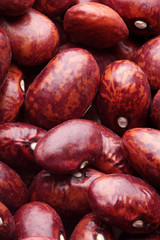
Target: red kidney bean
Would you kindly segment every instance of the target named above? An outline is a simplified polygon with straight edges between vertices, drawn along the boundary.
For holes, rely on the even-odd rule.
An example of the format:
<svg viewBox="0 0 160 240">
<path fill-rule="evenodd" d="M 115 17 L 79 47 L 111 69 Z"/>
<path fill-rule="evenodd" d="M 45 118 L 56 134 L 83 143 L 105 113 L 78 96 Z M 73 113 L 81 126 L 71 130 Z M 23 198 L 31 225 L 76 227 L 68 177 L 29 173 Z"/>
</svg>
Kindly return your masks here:
<svg viewBox="0 0 160 240">
<path fill-rule="evenodd" d="M 75 49 L 69 49 L 56 55 L 47 65 L 35 79 L 29 88 L 26 94 L 25 101 L 25 109 L 30 121 L 34 124 L 41 127 L 46 129 L 50 129 L 56 125 L 69 119 L 82 117 L 88 107 L 92 102 L 96 94 L 99 85 L 100 79 L 100 72 L 97 63 L 91 54 L 87 50 L 80 48 Z"/>
<path fill-rule="evenodd" d="M 15 65 L 11 64 L 8 70 L 8 72 L 4 81 L 0 89 L 0 123 L 11 122 L 15 121 L 17 118 L 21 108 L 24 101 L 24 91 L 25 91 L 24 87 L 24 83 L 23 74 L 20 68 Z"/>
<path fill-rule="evenodd" d="M 122 147 L 122 141 L 121 137 L 120 137 L 111 130 L 99 123 L 95 122 L 95 124 L 98 128 L 100 131 L 102 135 L 102 140 L 103 144 L 102 151 L 101 155 L 97 158 L 95 160 L 93 163 L 92 167 L 93 167 L 105 173 L 126 173 L 131 174 L 134 172 L 128 163 L 128 161 L 124 154 Z"/>
<path fill-rule="evenodd" d="M 87 3 L 77 4 L 69 8 L 66 12 L 64 16 L 63 25 L 64 23 L 64 28 L 68 33 L 73 42 L 82 43 L 89 46 L 97 48 L 106 48 L 111 46 L 127 38 L 129 33 L 126 25 L 122 19 L 117 12 L 110 8 L 100 3 L 92 2 Z"/>
<path fill-rule="evenodd" d="M 119 42 L 115 45 L 110 48 L 110 52 L 115 56 L 116 60 L 127 59 L 133 61 L 134 61 L 135 56 L 138 50 L 141 46 L 143 43 L 140 39 L 133 36 L 129 36 L 128 38 L 124 40 Z"/>
<path fill-rule="evenodd" d="M 70 238 L 70 240 L 80 240 L 78 239 L 85 240 L 100 240 L 98 239 L 105 240 L 114 240 L 112 231 L 110 227 L 99 219 L 97 217 L 94 213 L 91 212 L 84 216 L 79 222 L 75 228 Z"/>
<path fill-rule="evenodd" d="M 28 201 L 28 192 L 26 186 L 22 180 L 17 172 L 16 172 L 6 164 L 2 162 L 0 162 L 0 200 L 12 213 Z"/>
<path fill-rule="evenodd" d="M 63 227 L 63 224 L 59 215 L 52 207 L 47 204 L 43 202 L 37 201 L 33 201 L 35 202 L 30 202 L 25 204 L 17 210 L 15 214 L 14 215 L 15 227 L 15 231 L 14 240 L 18 240 L 22 239 L 26 237 L 37 236 L 49 237 L 53 238 L 57 240 L 66 239 L 65 235 L 65 231 Z"/>
<path fill-rule="evenodd" d="M 26 170 L 30 171 L 38 169 L 39 171 L 39 168 L 35 162 L 34 159 L 34 149 L 35 145 L 39 140 L 42 137 L 46 134 L 46 131 L 36 126 L 26 123 L 20 122 L 16 122 L 14 123 L 5 123 L 0 125 L 0 159 L 11 167 L 17 171 L 21 171 Z"/>
<path fill-rule="evenodd" d="M 101 0 L 101 3 L 110 7 L 114 9 L 122 18 L 124 20 L 128 27 L 130 32 L 140 36 L 150 36 L 159 35 L 160 33 L 160 25 L 159 21 L 160 15 L 159 8 L 160 10 L 160 3 L 158 0 L 154 0 L 147 2 L 144 0 L 131 0 L 133 1 L 127 0 Z"/>
<path fill-rule="evenodd" d="M 151 105 L 150 118 L 155 127 L 156 129 L 157 127 L 160 131 L 160 90 L 158 90 L 153 97 L 153 99 Z"/>
<path fill-rule="evenodd" d="M 101 75 L 102 74 L 107 65 L 108 65 L 117 59 L 116 58 L 109 50 L 110 49 L 97 49 L 89 47 L 83 46 L 83 48 L 84 48 L 92 54 L 96 61 L 99 67 L 100 71 Z M 82 45 L 81 44 L 77 44 L 70 41 L 68 41 L 68 42 L 64 44 L 59 47 L 58 52 L 61 52 L 67 49 L 74 48 L 82 47 Z"/>
<path fill-rule="evenodd" d="M 27 12 L 20 17 L 14 18 L 13 22 L 13 18 L 1 17 L 0 20 L 0 25 L 6 32 L 9 38 L 11 43 L 13 59 L 20 65 L 26 65 L 28 66 L 39 65 L 48 61 L 54 56 L 59 43 L 59 36 L 58 31 L 54 23 L 46 16 L 42 14 L 34 9 L 30 8 Z"/>
<path fill-rule="evenodd" d="M 0 239 L 3 240 L 11 240 L 14 234 L 15 230 L 15 224 L 14 219 L 9 209 L 1 202 L 0 203 Z"/>
<path fill-rule="evenodd" d="M 107 223 L 117 227 L 128 233 L 132 234 L 145 233 L 150 233 L 159 227 L 160 223 L 160 208 L 159 210 L 160 202 L 160 197 L 153 187 L 141 179 L 137 177 L 126 174 L 109 174 L 105 176 L 95 179 L 90 185 L 88 192 L 88 196 L 89 202 L 93 212 L 97 214 L 98 217 Z"/>
<path fill-rule="evenodd" d="M 11 46 L 10 41 L 5 31 L 1 28 L 0 29 L 0 57 L 1 55 L 0 60 L 0 87 L 5 78 L 9 68 L 11 62 L 12 54 Z"/>
<path fill-rule="evenodd" d="M 123 150 L 131 166 L 138 172 L 141 177 L 146 179 L 149 183 L 154 185 L 158 187 L 160 187 L 160 153 L 159 145 L 160 137 L 160 130 L 149 128 L 135 128 L 129 130 L 125 132 L 122 138 L 123 148 Z"/>
<path fill-rule="evenodd" d="M 102 123 L 103 124 L 119 135 L 123 135 L 124 132 L 128 129 L 136 127 L 143 127 L 147 125 L 147 121 L 149 113 L 151 102 L 151 93 L 149 84 L 145 74 L 138 65 L 133 62 L 129 60 L 117 60 L 107 66 L 102 76 L 96 100 L 96 108 Z"/>
<path fill-rule="evenodd" d="M 44 170 L 43 170 L 35 176 L 29 188 L 29 197 L 30 201 L 41 201 L 45 202 L 54 208 L 60 215 L 66 218 L 71 218 L 74 216 L 79 219 L 87 213 L 91 211 L 88 201 L 88 197 L 87 194 L 90 183 L 97 178 L 104 175 L 102 172 L 89 168 L 88 168 L 71 175 L 62 175 L 60 176 L 51 174 Z"/>
<path fill-rule="evenodd" d="M 18 16 L 23 14 L 30 8 L 31 8 L 35 0 L 22 0 L 24 1 L 18 0 L 4 0 L 6 1 L 1 1 L 0 4 L 0 13 L 4 15 L 11 16 Z"/>
<path fill-rule="evenodd" d="M 160 69 L 159 71 L 160 63 L 160 36 L 158 36 L 156 37 L 151 39 L 144 43 L 138 50 L 135 56 L 135 58 L 134 60 L 140 67 L 144 72 L 147 78 L 150 85 L 151 89 L 157 91 L 159 88 L 160 90 Z"/>
<path fill-rule="evenodd" d="M 47 16 L 51 18 L 53 18 L 60 15 L 64 14 L 65 11 L 71 6 L 72 2 L 72 0 L 65 0 L 61 1 L 57 0 L 35 0 L 35 2 L 33 6 L 33 8 L 34 8 L 39 11 L 46 15 Z"/>
<path fill-rule="evenodd" d="M 93 122 L 89 120 L 81 119 L 72 119 L 74 120 L 69 120 L 62 123 L 53 128 L 45 134 L 45 136 L 40 139 L 37 144 L 35 148 L 34 154 L 35 160 L 40 167 L 54 174 L 66 174 L 73 173 L 88 166 L 101 154 L 102 148 L 102 137 L 100 132 Z"/>
</svg>

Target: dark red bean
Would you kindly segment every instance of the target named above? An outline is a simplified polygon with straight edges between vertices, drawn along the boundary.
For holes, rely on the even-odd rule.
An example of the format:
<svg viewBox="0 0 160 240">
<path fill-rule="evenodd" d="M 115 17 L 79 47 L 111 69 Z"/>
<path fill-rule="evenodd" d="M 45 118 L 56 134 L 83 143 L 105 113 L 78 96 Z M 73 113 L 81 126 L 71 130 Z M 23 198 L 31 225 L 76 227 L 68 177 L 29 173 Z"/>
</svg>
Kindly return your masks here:
<svg viewBox="0 0 160 240">
<path fill-rule="evenodd" d="M 22 0 L 24 1 L 18 0 L 6 0 L 4 1 L 0 1 L 0 13 L 4 15 L 11 16 L 18 16 L 23 14 L 30 8 L 31 8 L 35 0 Z"/>
<path fill-rule="evenodd" d="M 92 240 L 114 240 L 113 235 L 111 228 L 111 227 L 104 223 L 93 213 L 89 213 L 83 217 L 76 226 L 70 238 L 70 240 Z"/>
<path fill-rule="evenodd" d="M 73 42 L 82 43 L 91 47 L 102 48 L 106 48 L 111 46 L 127 38 L 129 33 L 125 23 L 124 22 L 117 12 L 110 8 L 100 3 L 92 2 L 77 4 L 69 8 L 66 12 L 64 16 L 63 25 L 64 23 L 64 28 L 68 33 Z"/>
<path fill-rule="evenodd" d="M 35 202 L 30 202 L 25 204 L 17 210 L 15 214 L 14 215 L 15 227 L 15 231 L 14 240 L 17 240 L 22 239 L 26 237 L 37 236 L 50 237 L 55 239 L 56 240 L 66 239 L 62 221 L 59 215 L 52 207 L 47 204 L 43 202 L 37 201 L 33 201 Z"/>
<path fill-rule="evenodd" d="M 160 197 L 153 187 L 141 179 L 127 174 L 108 174 L 108 175 L 98 178 L 92 182 L 89 188 L 88 195 L 89 202 L 92 209 L 94 213 L 96 213 L 99 218 L 107 223 L 117 227 L 128 233 L 132 234 L 145 233 L 150 233 L 159 227 L 160 223 L 160 208 L 159 210 L 160 202 Z"/>
<path fill-rule="evenodd" d="M 42 14 L 34 9 L 30 8 L 27 12 L 20 17 L 13 18 L 1 17 L 0 20 L 0 25 L 6 32 L 9 38 L 11 43 L 12 53 L 13 59 L 20 65 L 32 66 L 39 65 L 45 63 L 53 57 L 58 46 L 59 42 L 59 36 L 58 31 L 54 23 L 46 16 Z"/>
<path fill-rule="evenodd" d="M 0 200 L 12 213 L 28 201 L 28 192 L 26 186 L 18 174 L 12 169 L 9 166 L 2 162 L 0 162 Z"/>
<path fill-rule="evenodd" d="M 34 8 L 41 12 L 47 16 L 51 18 L 53 18 L 59 15 L 64 14 L 64 13 L 72 4 L 72 0 L 65 0 L 61 1 L 57 0 L 35 0 L 35 4 L 34 2 L 33 8 Z"/>
<path fill-rule="evenodd" d="M 160 36 L 158 36 L 149 40 L 140 47 L 137 52 L 134 60 L 140 67 L 144 72 L 147 77 L 149 83 L 152 90 L 156 91 L 159 89 L 160 89 L 160 54 Z"/>
<path fill-rule="evenodd" d="M 15 230 L 15 224 L 14 219 L 9 209 L 1 202 L 0 203 L 0 239 L 3 240 L 11 240 L 13 237 Z"/>
<path fill-rule="evenodd" d="M 138 65 L 133 62 L 129 60 L 117 60 L 107 66 L 102 76 L 97 96 L 96 103 L 96 108 L 102 123 L 103 124 L 119 135 L 123 135 L 126 130 L 135 127 L 143 127 L 147 125 L 147 123 L 151 102 L 151 93 L 149 84 L 145 74 Z"/>
<path fill-rule="evenodd" d="M 96 122 L 95 123 L 95 124 L 99 129 L 102 135 L 102 138 L 103 146 L 101 155 L 97 158 L 94 161 L 92 166 L 97 169 L 103 172 L 108 173 L 125 173 L 132 174 L 133 172 L 132 168 L 131 168 L 125 155 L 124 154 L 122 147 L 122 141 L 121 137 L 120 137 L 111 130 L 103 125 Z"/>
<path fill-rule="evenodd" d="M 123 148 L 123 150 L 127 158 L 130 165 L 138 172 L 141 177 L 146 179 L 149 183 L 154 185 L 158 187 L 160 187 L 160 152 L 159 144 L 160 140 L 160 130 L 149 128 L 135 128 L 129 130 L 125 132 L 122 138 Z"/>
<path fill-rule="evenodd" d="M 32 123 L 36 125 L 46 129 L 50 129 L 56 125 L 62 122 L 70 119 L 82 117 L 88 107 L 92 102 L 95 97 L 99 85 L 100 79 L 100 72 L 97 63 L 92 55 L 87 50 L 80 48 L 75 49 L 69 49 L 56 55 L 47 65 L 35 79 L 29 88 L 26 94 L 25 101 L 25 107 L 26 113 Z"/>
<path fill-rule="evenodd" d="M 29 188 L 29 197 L 30 201 L 41 201 L 45 202 L 51 206 L 64 218 L 72 218 L 74 215 L 78 220 L 87 213 L 91 211 L 88 201 L 88 190 L 90 183 L 100 176 L 104 175 L 103 173 L 93 169 L 88 168 L 71 175 L 62 175 L 60 176 L 51 174 L 44 170 L 37 174 L 34 178 Z"/>
<path fill-rule="evenodd" d="M 40 168 L 35 164 L 34 157 L 34 149 L 35 145 L 39 140 L 42 137 L 46 134 L 46 131 L 40 128 L 33 125 L 21 122 L 16 122 L 14 123 L 5 123 L 0 125 L 0 159 L 14 169 L 20 171 L 27 170 L 31 171 L 35 169 L 35 170 Z"/>
<path fill-rule="evenodd" d="M 9 68 L 11 62 L 12 54 L 11 46 L 10 41 L 5 31 L 1 28 L 0 29 L 0 57 L 1 55 L 0 62 L 0 85 L 1 85 L 5 78 Z"/>
<path fill-rule="evenodd" d="M 160 90 L 158 90 L 153 97 L 152 104 L 151 102 L 151 107 L 150 118 L 155 127 L 159 129 L 160 131 Z"/>
<path fill-rule="evenodd" d="M 137 35 L 144 36 L 150 36 L 159 35 L 160 33 L 160 25 L 159 21 L 160 15 L 159 8 L 160 10 L 160 2 L 157 0 L 148 1 L 144 0 L 131 0 L 133 1 L 127 0 L 101 0 L 101 3 L 106 5 L 114 9 L 123 19 L 127 25 L 129 29 L 129 31 Z"/>
<path fill-rule="evenodd" d="M 8 70 L 8 72 L 6 76 L 0 89 L 0 123 L 11 122 L 15 121 L 17 118 L 21 108 L 24 101 L 24 91 L 25 93 L 24 84 L 23 74 L 21 70 L 18 66 L 11 64 Z"/>
<path fill-rule="evenodd" d="M 45 134 L 45 136 L 40 139 L 37 144 L 35 148 L 34 154 L 35 160 L 40 167 L 54 174 L 66 174 L 73 173 L 79 170 L 84 168 L 89 165 L 101 154 L 102 148 L 102 136 L 100 132 L 93 122 L 89 120 L 81 119 L 72 119 L 74 120 L 69 120 L 62 123 L 53 128 Z"/>
</svg>

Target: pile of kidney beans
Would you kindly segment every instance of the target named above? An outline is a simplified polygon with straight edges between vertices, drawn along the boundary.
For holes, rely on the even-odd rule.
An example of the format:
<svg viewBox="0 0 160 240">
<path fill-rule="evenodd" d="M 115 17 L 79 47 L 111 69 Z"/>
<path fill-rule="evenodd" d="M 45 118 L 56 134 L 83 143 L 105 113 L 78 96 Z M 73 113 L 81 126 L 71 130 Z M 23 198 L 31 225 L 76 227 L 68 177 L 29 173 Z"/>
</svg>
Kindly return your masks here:
<svg viewBox="0 0 160 240">
<path fill-rule="evenodd" d="M 0 240 L 143 240 L 160 240 L 160 0 L 131 0 L 0 0 Z"/>
</svg>

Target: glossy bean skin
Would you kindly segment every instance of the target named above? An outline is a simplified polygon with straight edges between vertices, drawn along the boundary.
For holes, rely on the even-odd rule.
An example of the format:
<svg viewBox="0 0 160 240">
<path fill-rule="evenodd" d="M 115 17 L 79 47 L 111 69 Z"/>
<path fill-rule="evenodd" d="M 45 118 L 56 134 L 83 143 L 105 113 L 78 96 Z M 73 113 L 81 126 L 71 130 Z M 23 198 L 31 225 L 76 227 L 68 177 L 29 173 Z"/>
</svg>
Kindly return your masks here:
<svg viewBox="0 0 160 240">
<path fill-rule="evenodd" d="M 64 28 L 68 33 L 72 41 L 90 46 L 90 47 L 101 48 L 106 48 L 111 46 L 128 37 L 128 29 L 123 21 L 117 12 L 110 8 L 100 3 L 92 2 L 88 2 L 90 3 L 85 3 L 77 4 L 73 6 L 67 10 L 64 16 Z"/>
<path fill-rule="evenodd" d="M 13 239 L 16 240 L 20 240 L 26 237 L 30 237 L 39 236 L 54 238 L 54 239 L 59 240 L 61 235 L 63 236 L 64 240 L 66 239 L 62 221 L 59 215 L 52 207 L 47 204 L 43 202 L 37 201 L 33 201 L 35 202 L 30 202 L 25 204 L 20 208 L 18 209 L 14 215 L 15 227 L 15 234 Z"/>
<path fill-rule="evenodd" d="M 144 72 L 146 75 L 149 82 L 150 86 L 152 90 L 156 91 L 160 89 L 160 72 L 159 68 L 160 64 L 160 59 L 159 55 L 160 51 L 160 36 L 158 36 L 156 37 L 151 39 L 144 43 L 138 50 L 135 56 L 134 60 L 140 67 Z"/>
<path fill-rule="evenodd" d="M 53 128 L 45 134 L 45 136 L 40 139 L 35 147 L 34 156 L 36 163 L 42 168 L 54 174 L 68 174 L 73 173 L 89 165 L 101 154 L 102 146 L 102 138 L 101 134 L 98 129 L 93 122 L 88 120 L 82 119 L 72 119 L 74 120 L 69 120 L 62 123 Z"/>
<path fill-rule="evenodd" d="M 110 7 L 117 11 L 127 25 L 130 31 L 131 32 L 137 35 L 142 36 L 150 36 L 159 35 L 160 31 L 160 25 L 158 20 L 160 16 L 159 10 L 160 8 L 160 2 L 157 0 L 148 1 L 142 0 L 113 0 L 101 0 L 101 3 Z"/>
<path fill-rule="evenodd" d="M 9 68 L 6 76 L 0 89 L 0 123 L 11 122 L 15 121 L 21 109 L 22 105 L 24 101 L 24 90 L 21 86 L 21 83 L 22 85 L 24 81 L 23 78 L 23 74 L 20 68 L 15 65 L 11 64 Z"/>
<path fill-rule="evenodd" d="M 60 176 L 51 174 L 44 170 L 43 170 L 35 176 L 29 188 L 29 197 L 30 201 L 41 201 L 45 202 L 54 208 L 60 215 L 66 218 L 72 218 L 73 215 L 79 219 L 86 214 L 91 211 L 88 201 L 87 193 L 90 183 L 99 177 L 105 175 L 101 172 L 91 168 L 87 168 L 77 173 L 72 175 L 62 175 Z"/>
<path fill-rule="evenodd" d="M 19 17 L 14 18 L 4 17 L 0 17 L 0 25 L 6 32 L 11 42 L 12 54 L 13 59 L 20 65 L 30 66 L 34 66 L 39 65 L 46 62 L 51 59 L 54 55 L 59 43 L 59 38 L 58 31 L 54 23 L 46 16 L 42 14 L 34 9 L 30 8 L 26 13 Z"/>
<path fill-rule="evenodd" d="M 46 15 L 47 16 L 51 18 L 53 18 L 59 15 L 64 14 L 65 11 L 71 6 L 72 2 L 72 0 L 65 0 L 61 1 L 57 0 L 44 0 L 46 1 L 40 0 L 35 0 L 35 4 L 34 2 L 33 8 L 34 8 L 39 11 Z"/>
<path fill-rule="evenodd" d="M 93 212 L 97 214 L 98 217 L 107 223 L 117 227 L 126 232 L 130 234 L 146 233 L 150 233 L 159 227 L 160 223 L 160 212 L 159 208 L 160 204 L 160 197 L 153 187 L 141 179 L 137 177 L 126 174 L 108 174 L 108 175 L 98 178 L 92 182 L 89 188 L 88 195 L 89 202 Z"/>
<path fill-rule="evenodd" d="M 82 117 L 84 113 L 93 100 L 96 94 L 99 85 L 100 79 L 100 72 L 97 63 L 93 57 L 89 52 L 84 49 L 80 48 L 74 49 L 69 49 L 56 55 L 47 65 L 35 79 L 28 89 L 26 93 L 25 102 L 25 110 L 31 122 L 36 125 L 46 129 L 50 129 L 60 123 L 73 118 L 78 118 Z"/>
<path fill-rule="evenodd" d="M 148 119 L 151 102 L 151 92 L 149 84 L 146 76 L 139 66 L 132 61 L 128 60 L 117 60 L 107 66 L 102 76 L 96 100 L 96 108 L 102 123 L 103 124 L 119 135 L 122 136 L 124 132 L 128 129 L 135 127 L 143 127 L 147 125 L 147 119 Z"/>
<path fill-rule="evenodd" d="M 92 213 L 89 213 L 82 218 L 76 226 L 70 238 L 70 240 L 77 240 L 81 239 L 82 240 L 86 240 L 91 239 L 89 240 L 101 239 L 114 240 L 112 232 L 110 227 L 106 224 L 99 220 L 95 214 L 91 212 Z"/>
<path fill-rule="evenodd" d="M 100 70 L 100 74 L 102 74 L 107 65 L 108 65 L 117 59 L 116 58 L 108 49 L 97 49 L 89 47 L 83 46 L 83 48 L 84 48 L 92 54 L 96 61 L 98 65 Z M 68 41 L 68 42 L 64 44 L 59 47 L 58 52 L 61 52 L 65 50 L 66 49 L 73 48 L 77 48 L 81 46 L 82 48 L 81 44 L 77 44 L 70 41 Z"/>
<path fill-rule="evenodd" d="M 160 130 L 149 128 L 136 128 L 126 131 L 122 138 L 123 148 L 123 150 L 130 164 L 139 174 L 141 176 L 146 179 L 149 183 L 154 185 L 155 186 L 160 187 L 160 152 L 159 148 L 160 134 Z"/>
<path fill-rule="evenodd" d="M 0 162 L 0 201 L 13 213 L 20 207 L 28 201 L 28 191 L 25 184 L 24 183 L 17 172 L 16 172 L 6 164 L 2 162 Z"/>
<path fill-rule="evenodd" d="M 3 240 L 8 240 L 12 239 L 13 236 L 15 231 L 15 225 L 13 216 L 8 208 L 1 202 L 0 203 L 0 218 L 1 222 L 0 227 L 0 239 Z"/>
<path fill-rule="evenodd" d="M 0 13 L 7 16 L 18 16 L 23 14 L 30 8 L 31 8 L 35 0 L 22 0 L 24 1 L 18 0 L 19 1 L 15 0 L 7 0 L 3 1 L 0 1 Z"/>
<path fill-rule="evenodd" d="M 4 28 L 0 28 L 0 87 L 5 78 L 9 68 L 11 62 L 12 54 L 11 46 L 10 41 L 6 33 L 3 29 Z"/>
<path fill-rule="evenodd" d="M 46 133 L 46 131 L 40 128 L 30 124 L 21 122 L 16 122 L 12 123 L 5 123 L 0 125 L 0 159 L 14 169 L 20 171 L 27 170 L 39 169 L 34 160 L 34 149 L 32 149 L 32 144 L 38 142 L 40 138 L 44 136 Z"/>
<path fill-rule="evenodd" d="M 131 168 L 125 155 L 124 154 L 122 147 L 122 141 L 121 137 L 116 134 L 111 130 L 103 125 L 96 122 L 95 123 L 96 125 L 99 129 L 102 135 L 102 138 L 103 146 L 101 155 L 94 161 L 92 166 L 97 169 L 105 173 L 123 173 L 132 174 L 133 172 L 132 168 Z"/>
<path fill-rule="evenodd" d="M 152 103 L 151 104 L 151 108 L 150 117 L 152 122 L 156 128 L 160 129 L 160 90 L 158 90 L 153 97 Z"/>
</svg>

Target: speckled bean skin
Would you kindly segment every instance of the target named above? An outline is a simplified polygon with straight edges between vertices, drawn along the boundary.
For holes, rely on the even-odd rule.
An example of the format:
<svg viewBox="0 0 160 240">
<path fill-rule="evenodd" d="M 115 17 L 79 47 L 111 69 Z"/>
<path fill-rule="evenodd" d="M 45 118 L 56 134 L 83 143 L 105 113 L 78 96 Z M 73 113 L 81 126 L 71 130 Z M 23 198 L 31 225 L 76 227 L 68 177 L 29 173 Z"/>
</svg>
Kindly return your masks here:
<svg viewBox="0 0 160 240">
<path fill-rule="evenodd" d="M 73 6 L 67 10 L 64 16 L 64 28 L 68 33 L 74 42 L 82 43 L 89 46 L 99 48 L 106 48 L 117 43 L 118 42 L 127 38 L 129 33 L 127 28 L 124 22 L 119 15 L 112 9 L 100 3 L 92 2 L 88 2 L 90 3 L 85 3 L 77 4 Z"/>
<path fill-rule="evenodd" d="M 160 208 L 159 210 L 160 202 L 160 197 L 153 187 L 141 179 L 127 174 L 108 174 L 108 175 L 98 178 L 92 182 L 89 188 L 88 195 L 89 202 L 93 212 L 96 213 L 99 218 L 108 223 L 121 229 L 126 232 L 131 234 L 146 233 L 150 233 L 157 229 L 160 224 Z"/>
<path fill-rule="evenodd" d="M 51 174 L 44 170 L 38 173 L 34 178 L 29 188 L 29 197 L 30 201 L 41 201 L 45 202 L 54 208 L 60 215 L 66 218 L 71 218 L 74 216 L 79 219 L 89 212 L 91 211 L 88 201 L 87 193 L 90 183 L 99 177 L 105 175 L 101 172 L 91 168 L 87 168 L 82 171 L 78 172 L 78 174 L 68 175 L 62 175 L 60 176 Z"/>
<path fill-rule="evenodd" d="M 102 123 L 103 124 L 119 135 L 122 136 L 124 132 L 128 129 L 135 127 L 142 127 L 146 126 L 150 108 L 151 102 L 151 93 L 149 84 L 147 79 L 144 73 L 137 64 L 129 60 L 117 60 L 107 66 L 102 76 L 96 100 L 96 108 Z M 121 121 L 122 118 L 125 119 L 125 122 Z"/>
<path fill-rule="evenodd" d="M 136 53 L 134 61 L 139 65 L 146 75 L 150 85 L 151 89 L 156 91 L 160 89 L 160 48 L 160 36 L 158 36 L 149 40 L 140 47 Z"/>
<path fill-rule="evenodd" d="M 122 138 L 123 148 L 124 153 L 127 157 L 128 161 L 133 168 L 144 178 L 151 184 L 156 185 L 154 186 L 160 187 L 160 151 L 159 147 L 160 135 L 160 130 L 149 128 L 136 128 L 126 131 Z"/>
<path fill-rule="evenodd" d="M 99 239 L 114 240 L 111 229 L 108 225 L 104 223 L 99 219 L 97 217 L 94 213 L 89 213 L 83 217 L 79 222 L 75 228 L 70 238 L 70 240 L 91 240 Z M 103 235 L 103 239 L 102 237 Z"/>
<path fill-rule="evenodd" d="M 22 0 L 24 1 L 18 0 L 4 0 L 6 1 L 1 0 L 0 3 L 0 13 L 4 15 L 11 16 L 18 16 L 23 14 L 30 8 L 31 8 L 35 0 Z"/>
<path fill-rule="evenodd" d="M 21 70 L 18 66 L 11 64 L 9 68 L 6 76 L 0 89 L 0 123 L 11 122 L 15 121 L 19 113 L 21 108 L 24 101 L 24 89 L 21 88 L 21 81 L 23 81 L 23 74 Z"/>
<path fill-rule="evenodd" d="M 153 97 L 152 104 L 151 102 L 151 107 L 150 118 L 152 122 L 156 128 L 160 129 L 160 90 L 158 90 Z"/>
<path fill-rule="evenodd" d="M 2 162 L 0 162 L 0 200 L 3 204 L 7 205 L 6 206 L 12 213 L 28 201 L 28 192 L 26 187 L 24 183 L 18 174 L 6 164 Z"/>
<path fill-rule="evenodd" d="M 96 61 L 99 67 L 100 71 L 101 75 L 102 74 L 107 65 L 108 65 L 117 59 L 116 58 L 108 49 L 98 49 L 85 46 L 85 48 L 83 45 L 83 49 L 84 48 L 92 54 Z M 81 44 L 77 44 L 70 41 L 68 41 L 68 42 L 64 44 L 59 47 L 58 52 L 61 52 L 67 49 L 72 48 L 77 48 L 81 46 Z"/>
<path fill-rule="evenodd" d="M 160 22 L 159 24 L 160 13 L 159 8 L 160 10 L 160 4 L 159 0 L 145 1 L 147 0 L 101 0 L 101 3 L 110 7 L 117 11 L 127 25 L 130 31 L 131 32 L 137 35 L 144 36 L 148 36 L 159 35 L 160 33 Z M 146 28 L 137 28 L 135 25 L 135 21 L 139 20 L 137 21 L 143 21 L 147 24 Z"/>
<path fill-rule="evenodd" d="M 29 119 L 32 123 L 45 129 L 50 129 L 56 125 L 67 120 L 74 118 L 78 118 L 82 117 L 84 113 L 93 100 L 97 92 L 100 80 L 100 71 L 96 61 L 90 53 L 84 49 L 80 48 L 69 49 L 58 54 L 54 57 L 40 73 L 35 79 L 28 89 L 26 93 L 25 102 L 25 110 Z"/>
<path fill-rule="evenodd" d="M 20 208 L 18 209 L 14 215 L 15 227 L 15 234 L 13 239 L 16 240 L 21 240 L 26 237 L 37 236 L 49 237 L 54 238 L 57 240 L 59 240 L 61 234 L 63 235 L 64 239 L 66 239 L 62 221 L 59 215 L 52 207 L 47 204 L 43 202 L 37 201 L 33 201 L 35 202 L 30 202 L 25 204 Z"/>
<path fill-rule="evenodd" d="M 19 171 L 28 170 L 39 169 L 34 160 L 34 151 L 31 147 L 31 144 L 38 141 L 38 140 L 46 134 L 46 131 L 33 125 L 21 122 L 17 122 L 13 123 L 5 123 L 0 125 L 0 159 L 14 169 Z"/>
<path fill-rule="evenodd" d="M 122 141 L 121 137 L 120 137 L 112 131 L 103 125 L 96 122 L 95 123 L 95 124 L 98 128 L 100 131 L 102 135 L 102 140 L 103 144 L 102 151 L 101 155 L 97 158 L 95 160 L 92 165 L 95 168 L 105 173 L 126 173 L 131 174 L 134 172 L 128 163 L 127 159 L 124 154 L 122 147 Z"/>
<path fill-rule="evenodd" d="M 11 44 L 13 58 L 18 64 L 23 65 L 31 66 L 35 65 L 39 65 L 46 62 L 51 59 L 54 55 L 59 43 L 59 38 L 58 31 L 54 23 L 46 16 L 42 14 L 34 9 L 30 8 L 27 12 L 20 17 L 14 18 L 14 22 L 12 18 L 2 17 L 0 19 L 0 25 L 6 32 L 10 40 Z"/>
<path fill-rule="evenodd" d="M 5 78 L 9 68 L 11 62 L 12 54 L 10 41 L 5 31 L 1 28 L 0 29 L 0 87 Z"/>
<path fill-rule="evenodd" d="M 14 234 L 15 230 L 15 226 L 14 219 L 9 209 L 1 202 L 0 203 L 0 217 L 1 221 L 0 230 L 0 239 L 3 240 L 11 240 Z"/>
<path fill-rule="evenodd" d="M 53 18 L 64 13 L 71 5 L 72 4 L 72 0 L 65 0 L 61 1 L 57 0 L 35 0 L 35 2 L 33 6 L 33 8 L 34 8 L 51 18 Z"/>
<path fill-rule="evenodd" d="M 97 127 L 93 123 L 93 122 L 88 120 L 82 119 L 72 119 L 74 120 L 69 120 L 62 123 L 53 128 L 45 134 L 45 136 L 40 139 L 37 144 L 35 148 L 34 155 L 35 160 L 40 167 L 54 174 L 69 174 L 77 171 L 89 165 L 101 154 L 102 148 L 102 137 L 100 132 Z M 86 165 L 82 167 L 83 163 Z"/>
</svg>

